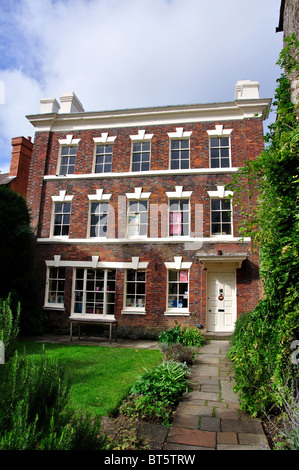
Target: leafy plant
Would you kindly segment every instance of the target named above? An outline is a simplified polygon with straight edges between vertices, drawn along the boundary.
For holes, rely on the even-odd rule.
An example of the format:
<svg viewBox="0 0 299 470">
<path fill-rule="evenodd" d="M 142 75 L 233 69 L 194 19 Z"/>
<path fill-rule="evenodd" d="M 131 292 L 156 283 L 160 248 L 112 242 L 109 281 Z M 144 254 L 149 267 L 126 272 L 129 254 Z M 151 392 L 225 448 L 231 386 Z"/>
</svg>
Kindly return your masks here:
<svg viewBox="0 0 299 470">
<path fill-rule="evenodd" d="M 277 390 L 289 380 L 298 379 L 298 367 L 291 368 L 291 342 L 299 337 L 299 310 L 298 303 L 299 281 L 298 276 L 299 258 L 299 130 L 296 113 L 291 98 L 289 77 L 282 74 L 278 81 L 274 104 L 277 108 L 277 117 L 275 122 L 271 125 L 265 139 L 268 145 L 257 159 L 249 163 L 240 171 L 231 187 L 234 191 L 234 203 L 243 199 L 245 191 L 251 202 L 255 193 L 259 202 L 248 211 L 243 210 L 244 220 L 241 228 L 242 234 L 252 236 L 260 255 L 260 275 L 263 280 L 264 295 L 254 310 L 238 319 L 229 356 L 233 361 L 236 385 L 235 390 L 239 392 L 242 402 L 242 407 L 254 415 L 262 414 L 280 405 Z M 294 37 L 286 39 L 286 48 L 282 51 L 278 63 L 285 68 L 287 73 L 294 72 L 298 75 L 299 66 L 294 57 L 298 57 L 298 40 Z"/>
<path fill-rule="evenodd" d="M 130 416 L 154 419 L 160 419 L 164 424 L 169 423 L 169 418 L 173 408 L 178 402 L 183 393 L 188 390 L 188 377 L 190 373 L 189 369 L 186 364 L 172 361 L 165 361 L 150 371 L 146 371 L 136 380 L 131 389 L 129 395 L 120 408 L 120 413 Z"/>
<path fill-rule="evenodd" d="M 6 360 L 11 356 L 14 351 L 15 343 L 19 330 L 20 305 L 19 303 L 15 317 L 12 312 L 10 294 L 6 300 L 0 299 L 0 341 L 3 341 L 5 348 L 5 354 Z"/>
<path fill-rule="evenodd" d="M 76 417 L 72 410 L 68 409 L 69 385 L 65 379 L 63 369 L 56 363 L 43 354 L 39 363 L 27 358 L 25 354 L 21 356 L 17 354 L 0 369 L 0 450 L 33 450 L 37 449 L 50 450 L 56 450 L 60 449 L 69 450 L 101 449 L 106 447 L 105 437 L 99 435 L 99 423 L 87 417 L 80 416 Z"/>
<path fill-rule="evenodd" d="M 189 346 L 200 347 L 205 344 L 205 340 L 201 332 L 195 327 L 184 327 L 179 324 L 174 327 L 166 331 L 162 331 L 159 336 L 158 339 L 161 343 L 168 344 L 168 345 L 176 343 L 180 343 L 184 346 Z"/>
<path fill-rule="evenodd" d="M 172 344 L 162 344 L 162 347 L 161 347 L 165 360 L 172 360 L 178 362 L 184 362 L 188 365 L 194 364 L 193 363 L 194 359 L 196 355 L 196 350 L 194 347 L 184 346 L 180 343 L 174 343 Z"/>
</svg>

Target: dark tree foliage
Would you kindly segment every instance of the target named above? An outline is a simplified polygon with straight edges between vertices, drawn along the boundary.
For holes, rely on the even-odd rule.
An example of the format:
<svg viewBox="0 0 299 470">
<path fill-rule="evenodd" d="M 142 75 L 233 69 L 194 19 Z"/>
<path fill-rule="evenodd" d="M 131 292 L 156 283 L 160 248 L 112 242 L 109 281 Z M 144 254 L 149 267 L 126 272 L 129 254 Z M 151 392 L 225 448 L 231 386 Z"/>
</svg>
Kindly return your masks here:
<svg viewBox="0 0 299 470">
<path fill-rule="evenodd" d="M 12 308 L 13 312 L 17 310 L 18 301 L 21 305 L 21 309 L 20 328 L 22 333 L 34 333 L 36 329 L 40 329 L 41 324 L 40 315 L 36 310 L 38 290 L 37 283 L 37 276 L 35 271 L 37 255 L 35 237 L 30 225 L 30 214 L 27 205 L 26 200 L 21 196 L 6 186 L 0 186 L 0 298 L 5 299 L 10 295 Z"/>
</svg>

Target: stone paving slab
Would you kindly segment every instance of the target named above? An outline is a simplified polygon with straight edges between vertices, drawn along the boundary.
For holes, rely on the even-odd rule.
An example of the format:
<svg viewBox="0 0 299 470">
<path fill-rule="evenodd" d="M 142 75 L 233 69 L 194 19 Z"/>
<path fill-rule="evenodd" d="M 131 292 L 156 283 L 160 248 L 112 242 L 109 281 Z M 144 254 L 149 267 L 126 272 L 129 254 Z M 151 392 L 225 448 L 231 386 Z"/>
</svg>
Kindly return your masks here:
<svg viewBox="0 0 299 470">
<path fill-rule="evenodd" d="M 163 448 L 171 450 L 195 449 L 218 450 L 268 450 L 269 446 L 260 420 L 251 418 L 249 414 L 245 413 L 240 410 L 238 397 L 233 391 L 234 378 L 231 372 L 231 364 L 226 355 L 229 348 L 229 341 L 212 340 L 209 344 L 200 349 L 199 353 L 191 369 L 190 381 L 192 385 L 191 390 L 183 396 L 177 409 L 173 423 Z"/>
<path fill-rule="evenodd" d="M 173 426 L 170 431 L 167 440 L 168 443 L 175 443 L 179 444 L 190 445 L 215 449 L 216 447 L 216 433 L 214 432 L 198 430 L 193 430 L 187 429 L 183 427 L 179 427 Z"/>
</svg>

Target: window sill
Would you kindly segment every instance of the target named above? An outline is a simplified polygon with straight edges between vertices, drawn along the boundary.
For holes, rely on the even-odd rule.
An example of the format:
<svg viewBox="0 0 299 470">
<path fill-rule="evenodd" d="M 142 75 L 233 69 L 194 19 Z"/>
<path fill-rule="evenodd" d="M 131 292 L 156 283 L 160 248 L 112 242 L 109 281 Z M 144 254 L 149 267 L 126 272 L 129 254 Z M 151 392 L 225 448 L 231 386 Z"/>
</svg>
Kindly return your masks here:
<svg viewBox="0 0 299 470">
<path fill-rule="evenodd" d="M 189 310 L 184 309 L 175 309 L 171 310 L 168 310 L 164 312 L 164 315 L 167 316 L 172 316 L 170 315 L 177 316 L 189 316 L 190 314 Z"/>
<path fill-rule="evenodd" d="M 120 312 L 123 314 L 127 314 L 140 315 L 146 315 L 146 313 L 145 309 L 131 308 L 133 309 L 124 309 Z"/>
<path fill-rule="evenodd" d="M 61 306 L 53 304 L 54 305 L 45 305 L 43 306 L 43 310 L 50 310 L 65 311 L 65 307 L 63 306 Z"/>
</svg>

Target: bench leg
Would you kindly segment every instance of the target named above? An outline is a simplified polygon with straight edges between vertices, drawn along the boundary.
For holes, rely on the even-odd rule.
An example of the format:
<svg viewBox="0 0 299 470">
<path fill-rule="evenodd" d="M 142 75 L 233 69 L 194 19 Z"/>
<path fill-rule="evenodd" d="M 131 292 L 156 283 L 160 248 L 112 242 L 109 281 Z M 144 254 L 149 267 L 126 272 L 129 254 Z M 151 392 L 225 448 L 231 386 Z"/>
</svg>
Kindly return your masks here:
<svg viewBox="0 0 299 470">
<path fill-rule="evenodd" d="M 72 341 L 72 330 L 73 324 L 71 321 L 70 328 L 70 341 Z"/>
</svg>

